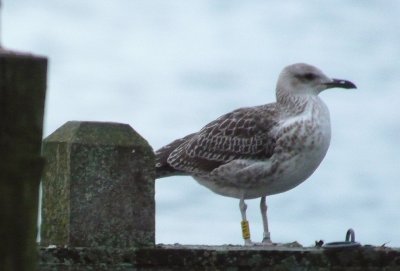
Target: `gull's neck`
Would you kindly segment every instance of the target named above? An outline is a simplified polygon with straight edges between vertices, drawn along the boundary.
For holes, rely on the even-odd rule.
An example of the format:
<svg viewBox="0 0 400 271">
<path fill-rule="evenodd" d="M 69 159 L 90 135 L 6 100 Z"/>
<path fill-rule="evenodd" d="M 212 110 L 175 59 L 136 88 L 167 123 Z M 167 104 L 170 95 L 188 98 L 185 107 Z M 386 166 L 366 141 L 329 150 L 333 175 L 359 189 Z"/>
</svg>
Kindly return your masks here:
<svg viewBox="0 0 400 271">
<path fill-rule="evenodd" d="M 277 102 L 283 111 L 290 115 L 298 115 L 303 113 L 311 109 L 315 105 L 319 106 L 320 105 L 324 106 L 323 101 L 319 98 L 317 94 L 311 93 L 302 93 L 294 94 L 287 91 L 277 90 L 276 94 Z"/>
<path fill-rule="evenodd" d="M 319 127 L 328 138 L 330 138 L 330 116 L 328 108 L 322 100 L 317 94 L 310 93 L 294 94 L 296 95 L 285 93 L 277 92 L 277 102 L 280 113 L 282 119 L 287 125 L 294 122 L 298 121 L 300 119 L 304 120 L 306 119 L 310 121 L 316 125 L 315 127 Z"/>
</svg>

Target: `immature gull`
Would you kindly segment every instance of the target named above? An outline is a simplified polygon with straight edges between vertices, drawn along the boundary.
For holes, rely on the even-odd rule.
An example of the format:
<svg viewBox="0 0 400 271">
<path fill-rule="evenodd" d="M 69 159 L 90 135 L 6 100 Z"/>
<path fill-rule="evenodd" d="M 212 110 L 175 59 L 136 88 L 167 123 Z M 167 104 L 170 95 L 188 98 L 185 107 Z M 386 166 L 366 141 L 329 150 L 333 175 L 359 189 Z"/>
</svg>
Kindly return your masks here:
<svg viewBox="0 0 400 271">
<path fill-rule="evenodd" d="M 198 132 L 190 134 L 167 145 L 156 152 L 156 172 L 157 178 L 179 175 L 190 175 L 201 184 L 218 194 L 240 199 L 239 207 L 241 212 L 243 237 L 246 245 L 252 244 L 246 214 L 246 205 L 244 200 L 261 197 L 260 207 L 263 221 L 264 232 L 262 244 L 271 244 L 270 233 L 268 229 L 266 196 L 284 192 L 293 188 L 308 178 L 316 169 L 323 159 L 329 147 L 331 134 L 329 111 L 325 103 L 317 96 L 323 90 L 336 87 L 348 89 L 357 87 L 349 81 L 329 78 L 317 68 L 307 64 L 299 63 L 285 67 L 279 76 L 276 88 L 276 102 L 253 107 L 241 108 L 228 113 L 209 123 Z"/>
</svg>

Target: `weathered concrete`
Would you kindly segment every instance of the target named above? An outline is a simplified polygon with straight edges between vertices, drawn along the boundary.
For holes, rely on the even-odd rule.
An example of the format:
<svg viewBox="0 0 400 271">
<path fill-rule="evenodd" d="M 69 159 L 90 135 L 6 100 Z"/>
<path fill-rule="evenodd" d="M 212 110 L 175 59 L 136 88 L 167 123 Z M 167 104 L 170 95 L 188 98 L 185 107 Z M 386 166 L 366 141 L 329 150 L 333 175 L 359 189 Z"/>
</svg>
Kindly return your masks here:
<svg viewBox="0 0 400 271">
<path fill-rule="evenodd" d="M 56 245 L 80 247 L 95 247 L 102 246 L 123 248 L 134 247 L 153 246 L 155 238 L 154 165 L 154 154 L 147 142 L 128 125 L 115 123 L 87 122 L 68 122 L 43 141 L 43 156 L 47 159 L 43 177 L 43 194 L 41 240 L 42 245 Z"/>
<path fill-rule="evenodd" d="M 400 270 L 400 250 L 381 247 L 366 246 L 352 249 L 342 249 L 329 251 L 319 248 L 256 247 L 252 248 L 237 246 L 168 246 L 160 245 L 154 248 L 131 250 L 109 249 L 67 248 L 40 248 L 39 271 L 62 270 L 74 271 L 89 270 L 107 271 L 112 270 L 145 270 L 149 271 L 162 270 L 229 270 L 233 271 L 240 270 L 269 270 L 273 271 L 294 270 L 325 271 L 332 270 L 371 271 L 391 271 Z"/>
<path fill-rule="evenodd" d="M 46 58 L 4 50 L 0 48 L 0 219 L 0 271 L 17 270 L 34 270 L 36 255 L 37 211 L 39 184 L 43 163 L 40 154 L 46 85 L 47 62 Z"/>
</svg>

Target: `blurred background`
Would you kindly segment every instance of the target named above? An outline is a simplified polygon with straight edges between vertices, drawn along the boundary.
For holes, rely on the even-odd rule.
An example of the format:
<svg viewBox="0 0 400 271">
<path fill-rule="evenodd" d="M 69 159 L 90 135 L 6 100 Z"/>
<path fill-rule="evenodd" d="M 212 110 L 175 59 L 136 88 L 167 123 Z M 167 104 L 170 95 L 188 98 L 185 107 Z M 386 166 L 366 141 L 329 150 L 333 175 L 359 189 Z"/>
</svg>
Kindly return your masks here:
<svg viewBox="0 0 400 271">
<path fill-rule="evenodd" d="M 332 89 L 320 94 L 330 109 L 333 133 L 330 150 L 320 167 L 306 182 L 288 192 L 267 198 L 271 235 L 274 242 L 298 242 L 307 246 L 321 239 L 326 242 L 344 240 L 346 230 L 351 227 L 355 230 L 356 240 L 364 244 L 400 246 L 400 144 L 400 1 L 334 1 L 190 0 L 120 0 L 116 1 L 94 0 L 3 0 L 1 34 L 3 45 L 7 48 L 48 56 L 50 60 L 45 125 L 45 137 L 69 120 L 86 120 L 128 123 L 156 149 L 175 139 L 195 131 L 224 113 L 240 107 L 257 105 L 274 101 L 276 77 L 284 66 L 298 62 L 310 63 L 322 69 L 328 76 L 351 80 L 358 86 L 357 90 Z M 204 244 L 242 244 L 238 200 L 214 194 L 188 177 L 173 177 L 156 181 L 156 242 L 161 243 Z M 262 226 L 258 200 L 248 200 L 248 217 L 254 241 L 262 241 Z"/>
</svg>

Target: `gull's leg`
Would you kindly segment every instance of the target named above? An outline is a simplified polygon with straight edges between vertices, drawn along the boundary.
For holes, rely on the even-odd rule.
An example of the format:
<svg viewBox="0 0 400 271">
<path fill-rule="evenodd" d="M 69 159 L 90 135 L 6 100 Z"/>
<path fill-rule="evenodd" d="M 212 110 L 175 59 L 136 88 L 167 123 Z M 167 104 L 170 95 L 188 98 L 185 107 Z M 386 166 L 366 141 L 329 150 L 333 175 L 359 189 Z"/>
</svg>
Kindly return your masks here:
<svg viewBox="0 0 400 271">
<path fill-rule="evenodd" d="M 270 233 L 268 227 L 267 212 L 266 197 L 264 196 L 262 197 L 261 198 L 260 204 L 261 216 L 262 214 L 263 228 L 264 232 L 263 233 L 263 238 L 262 243 L 265 244 L 272 244 L 270 237 Z"/>
<path fill-rule="evenodd" d="M 242 229 L 242 233 L 244 241 L 245 241 L 245 245 L 252 245 L 252 243 L 250 237 L 250 233 L 249 224 L 246 217 L 246 212 L 247 206 L 242 197 L 240 200 L 240 201 L 239 205 L 242 218 L 241 225 Z"/>
</svg>

